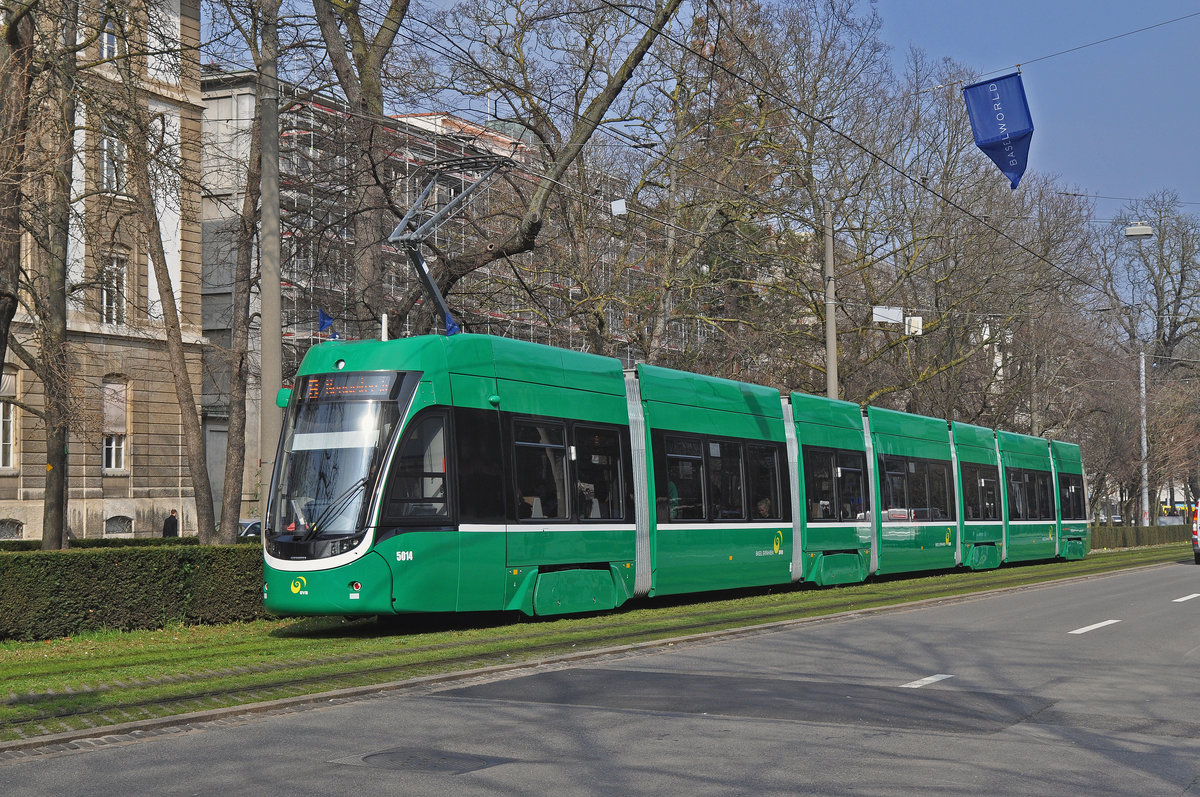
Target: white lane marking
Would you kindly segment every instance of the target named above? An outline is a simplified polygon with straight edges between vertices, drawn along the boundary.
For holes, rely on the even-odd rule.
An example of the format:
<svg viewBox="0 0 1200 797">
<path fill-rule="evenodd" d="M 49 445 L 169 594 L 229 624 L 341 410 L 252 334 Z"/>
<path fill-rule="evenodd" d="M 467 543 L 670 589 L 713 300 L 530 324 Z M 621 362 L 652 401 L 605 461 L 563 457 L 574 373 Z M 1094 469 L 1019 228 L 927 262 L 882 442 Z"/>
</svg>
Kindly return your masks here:
<svg viewBox="0 0 1200 797">
<path fill-rule="evenodd" d="M 1179 598 L 1173 600 L 1173 602 L 1180 603 L 1199 597 L 1200 597 L 1200 593 L 1195 593 Z"/>
<path fill-rule="evenodd" d="M 1120 620 L 1107 620 L 1102 622 L 1091 625 L 1070 631 L 1069 633 L 1077 635 L 1087 633 L 1094 630 L 1121 622 Z"/>
<path fill-rule="evenodd" d="M 919 688 L 943 680 L 954 677 L 952 674 L 937 674 L 901 685 L 900 688 Z"/>
</svg>

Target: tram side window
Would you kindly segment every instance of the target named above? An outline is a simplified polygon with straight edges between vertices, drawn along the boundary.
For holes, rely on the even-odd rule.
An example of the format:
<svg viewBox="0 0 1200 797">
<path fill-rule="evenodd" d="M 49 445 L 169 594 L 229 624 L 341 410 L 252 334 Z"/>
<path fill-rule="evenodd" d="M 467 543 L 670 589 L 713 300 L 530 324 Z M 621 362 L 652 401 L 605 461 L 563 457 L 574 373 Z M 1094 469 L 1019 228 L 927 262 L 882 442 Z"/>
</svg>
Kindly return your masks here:
<svg viewBox="0 0 1200 797">
<path fill-rule="evenodd" d="M 384 523 L 401 523 L 437 519 L 447 519 L 449 515 L 446 485 L 446 468 L 447 442 L 445 418 L 440 414 L 431 414 L 417 420 L 410 425 L 398 449 L 388 487 L 383 516 Z"/>
<path fill-rule="evenodd" d="M 865 478 L 865 455 L 861 452 L 827 449 L 805 446 L 803 450 L 808 521 L 850 521 L 865 518 L 869 509 Z"/>
<path fill-rule="evenodd" d="M 1026 520 L 1031 518 L 1029 509 L 1028 492 L 1025 471 L 1018 469 L 1008 469 L 1007 487 L 1008 511 L 1010 520 Z"/>
<path fill-rule="evenodd" d="M 577 467 L 578 512 L 581 519 L 619 519 L 624 517 L 622 502 L 622 480 L 620 435 L 614 430 L 579 426 L 574 429 Z"/>
<path fill-rule="evenodd" d="M 928 463 L 929 495 L 929 504 L 930 520 L 955 519 L 956 515 L 954 502 L 952 498 L 950 463 L 933 461 Z"/>
<path fill-rule="evenodd" d="M 701 439 L 665 436 L 665 450 L 667 469 L 667 501 L 668 515 L 671 520 L 684 519 L 703 519 L 705 515 L 703 480 L 703 453 Z"/>
<path fill-rule="evenodd" d="M 783 463 L 781 444 L 745 439 L 728 439 L 652 430 L 651 439 L 657 505 L 656 514 L 659 523 L 694 520 L 719 522 L 733 520 L 782 520 L 790 515 L 790 505 L 785 487 L 786 467 Z"/>
<path fill-rule="evenodd" d="M 1086 520 L 1086 515 L 1083 484 L 1083 477 L 1078 474 L 1060 474 L 1059 479 L 1060 501 L 1063 520 Z"/>
<path fill-rule="evenodd" d="M 1050 472 L 1021 468 L 1008 469 L 1008 481 L 1009 520 L 1054 520 L 1056 516 L 1052 490 L 1052 478 Z"/>
<path fill-rule="evenodd" d="M 837 454 L 837 477 L 838 511 L 839 519 L 843 521 L 859 520 L 867 517 L 869 509 L 869 497 L 865 477 L 865 453 L 841 450 Z"/>
<path fill-rule="evenodd" d="M 998 490 L 998 472 L 995 466 L 965 463 L 962 466 L 962 479 L 965 511 L 967 520 L 995 520 L 999 518 Z"/>
<path fill-rule="evenodd" d="M 567 488 L 565 429 L 561 423 L 518 421 L 514 423 L 514 464 L 517 493 L 517 516 L 521 519 L 561 519 L 569 516 Z"/>
<path fill-rule="evenodd" d="M 956 516 L 955 505 L 952 500 L 950 463 L 946 461 L 883 455 L 881 459 L 881 472 L 886 475 L 882 482 L 885 520 L 904 521 L 934 521 L 953 520 Z"/>
<path fill-rule="evenodd" d="M 752 518 L 758 520 L 782 520 L 784 508 L 780 496 L 779 459 L 777 447 L 749 444 L 746 449 L 747 465 L 747 495 L 752 503 L 751 510 Z"/>
<path fill-rule="evenodd" d="M 909 459 L 906 463 L 910 520 L 921 521 L 934 519 L 930 501 L 931 499 L 928 480 L 928 463 Z"/>
<path fill-rule="evenodd" d="M 828 449 L 818 449 L 805 446 L 803 456 L 804 464 L 807 517 L 808 521 L 834 521 L 834 507 L 838 504 L 834 479 L 834 470 L 835 452 Z"/>
<path fill-rule="evenodd" d="M 881 480 L 882 498 L 884 513 L 884 520 L 909 520 L 908 510 L 909 504 L 907 490 L 907 463 L 903 458 L 889 455 L 880 455 L 880 472 L 885 476 Z"/>
<path fill-rule="evenodd" d="M 1056 514 L 1052 486 L 1052 475 L 1048 472 L 1037 472 L 1035 480 L 1037 495 L 1037 505 L 1038 513 L 1037 518 L 1043 520 L 1055 520 Z"/>
<path fill-rule="evenodd" d="M 708 441 L 708 451 L 709 488 L 711 507 L 711 518 L 715 520 L 736 519 L 746 519 L 746 514 L 743 486 L 742 444 L 725 441 Z"/>
<path fill-rule="evenodd" d="M 454 408 L 455 469 L 459 488 L 455 491 L 459 523 L 503 523 L 505 518 L 506 496 L 499 414 L 494 410 L 460 408 Z"/>
</svg>

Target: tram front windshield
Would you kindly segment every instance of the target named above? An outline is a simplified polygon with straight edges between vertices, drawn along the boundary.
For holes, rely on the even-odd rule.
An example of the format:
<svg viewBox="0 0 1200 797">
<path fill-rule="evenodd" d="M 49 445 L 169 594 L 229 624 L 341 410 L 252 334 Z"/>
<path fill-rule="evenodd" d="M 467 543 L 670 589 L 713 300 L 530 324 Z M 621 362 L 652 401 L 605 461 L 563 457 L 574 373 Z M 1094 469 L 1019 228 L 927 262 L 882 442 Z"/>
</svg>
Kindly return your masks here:
<svg viewBox="0 0 1200 797">
<path fill-rule="evenodd" d="M 364 524 L 363 514 L 399 416 L 403 397 L 396 396 L 400 385 L 399 374 L 392 372 L 320 374 L 301 378 L 297 404 L 286 420 L 275 492 L 267 533 L 270 538 L 303 542 L 344 537 L 359 534 Z"/>
</svg>

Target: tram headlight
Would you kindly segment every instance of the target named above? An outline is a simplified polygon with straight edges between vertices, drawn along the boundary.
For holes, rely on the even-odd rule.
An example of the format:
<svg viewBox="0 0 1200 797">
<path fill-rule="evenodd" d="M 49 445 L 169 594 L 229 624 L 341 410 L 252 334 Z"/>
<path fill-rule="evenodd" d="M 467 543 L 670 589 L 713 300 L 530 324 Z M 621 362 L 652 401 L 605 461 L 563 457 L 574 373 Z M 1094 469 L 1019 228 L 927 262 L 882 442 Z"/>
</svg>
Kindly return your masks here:
<svg viewBox="0 0 1200 797">
<path fill-rule="evenodd" d="M 353 549 L 359 545 L 364 538 L 358 537 L 336 540 L 330 544 L 330 555 L 335 556 Z"/>
</svg>

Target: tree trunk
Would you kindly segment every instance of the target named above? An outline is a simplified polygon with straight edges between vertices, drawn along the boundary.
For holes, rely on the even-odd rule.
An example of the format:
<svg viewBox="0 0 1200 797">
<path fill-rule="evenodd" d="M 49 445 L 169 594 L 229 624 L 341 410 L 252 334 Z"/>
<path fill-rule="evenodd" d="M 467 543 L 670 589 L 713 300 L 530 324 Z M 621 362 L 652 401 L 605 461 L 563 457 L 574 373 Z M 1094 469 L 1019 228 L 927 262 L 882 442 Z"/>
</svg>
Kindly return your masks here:
<svg viewBox="0 0 1200 797">
<path fill-rule="evenodd" d="M 46 470 L 43 516 L 42 549 L 55 549 L 66 547 L 66 520 L 69 497 L 70 371 L 67 344 L 67 279 L 71 206 L 71 188 L 75 158 L 73 145 L 77 110 L 75 57 L 71 55 L 62 59 L 59 95 L 62 116 L 57 131 L 57 167 L 54 174 L 49 214 L 50 250 L 46 259 L 45 315 L 41 331 L 41 364 L 37 371 L 45 390 Z M 61 43 L 69 54 L 77 36 L 78 3 L 70 2 L 64 10 L 64 25 Z"/>
<path fill-rule="evenodd" d="M 251 132 L 249 159 L 244 198 L 239 219 L 238 244 L 233 280 L 229 361 L 230 388 L 229 395 L 229 411 L 221 521 L 217 542 L 229 544 L 235 542 L 241 510 L 246 452 L 246 391 L 249 368 L 248 358 L 250 287 L 256 238 L 261 171 L 261 126 L 256 119 Z M 266 500 L 259 501 L 265 524 Z"/>
<path fill-rule="evenodd" d="M 168 269 L 144 144 L 139 148 L 128 142 L 130 149 L 130 180 L 136 200 L 153 271 L 161 298 L 168 356 L 180 412 L 189 472 L 193 488 L 200 542 L 208 545 L 218 541 L 210 482 L 208 476 L 203 432 L 182 337 L 182 323 L 176 303 L 175 289 Z"/>
<path fill-rule="evenodd" d="M 0 74 L 6 77 L 0 85 L 0 364 L 6 359 L 9 329 L 18 305 L 18 278 L 21 262 L 21 188 L 25 175 L 25 139 L 29 121 L 28 110 L 32 78 L 33 38 L 33 23 L 28 6 L 16 11 L 5 27 L 3 40 L 0 44 Z"/>
</svg>

